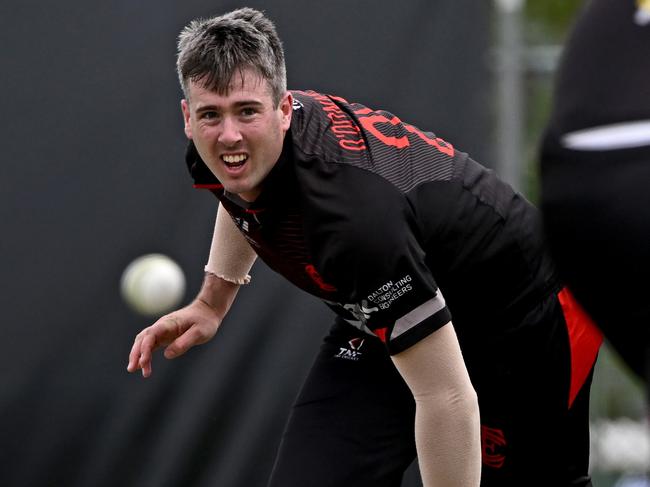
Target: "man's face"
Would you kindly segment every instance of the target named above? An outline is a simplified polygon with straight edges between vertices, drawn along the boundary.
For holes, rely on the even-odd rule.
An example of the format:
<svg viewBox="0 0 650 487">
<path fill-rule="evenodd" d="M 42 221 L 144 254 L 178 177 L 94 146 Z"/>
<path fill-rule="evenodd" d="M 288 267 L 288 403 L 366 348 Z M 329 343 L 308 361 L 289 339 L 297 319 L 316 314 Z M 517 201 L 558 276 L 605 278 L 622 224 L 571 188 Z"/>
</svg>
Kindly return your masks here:
<svg viewBox="0 0 650 487">
<path fill-rule="evenodd" d="M 284 136 L 290 125 L 292 108 L 292 98 L 290 93 L 286 93 L 276 108 L 273 102 L 268 82 L 250 70 L 244 70 L 242 76 L 234 75 L 227 95 L 220 95 L 193 82 L 188 82 L 188 100 L 181 101 L 185 124 L 185 132 L 188 138 L 192 139 L 202 159 L 228 191 L 236 194 L 248 201 L 254 201 L 260 193 L 263 181 L 280 157 Z"/>
</svg>

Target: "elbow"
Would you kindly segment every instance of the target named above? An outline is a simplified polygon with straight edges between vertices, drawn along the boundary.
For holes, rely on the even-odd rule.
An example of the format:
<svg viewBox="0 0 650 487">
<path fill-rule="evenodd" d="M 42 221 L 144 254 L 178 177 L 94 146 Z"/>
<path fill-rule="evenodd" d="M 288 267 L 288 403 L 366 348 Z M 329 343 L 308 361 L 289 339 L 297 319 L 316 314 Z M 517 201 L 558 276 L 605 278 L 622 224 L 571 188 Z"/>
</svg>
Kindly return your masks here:
<svg viewBox="0 0 650 487">
<path fill-rule="evenodd" d="M 446 402 L 449 404 L 448 408 L 452 413 L 459 411 L 463 412 L 468 422 L 474 427 L 479 428 L 480 426 L 480 418 L 478 398 L 477 393 L 469 381 L 464 387 L 452 390 L 448 394 L 448 398 Z"/>
<path fill-rule="evenodd" d="M 434 422 L 440 421 L 453 421 L 463 423 L 470 429 L 476 429 L 480 428 L 480 417 L 478 397 L 476 392 L 469 381 L 461 386 L 445 388 L 436 392 L 435 394 L 426 394 L 414 396 L 416 403 L 416 409 L 420 415 L 429 416 L 430 419 L 437 418 Z"/>
<path fill-rule="evenodd" d="M 448 400 L 452 409 L 469 411 L 467 412 L 478 416 L 479 412 L 479 406 L 477 393 L 470 383 L 463 387 L 449 392 L 449 398 Z"/>
</svg>

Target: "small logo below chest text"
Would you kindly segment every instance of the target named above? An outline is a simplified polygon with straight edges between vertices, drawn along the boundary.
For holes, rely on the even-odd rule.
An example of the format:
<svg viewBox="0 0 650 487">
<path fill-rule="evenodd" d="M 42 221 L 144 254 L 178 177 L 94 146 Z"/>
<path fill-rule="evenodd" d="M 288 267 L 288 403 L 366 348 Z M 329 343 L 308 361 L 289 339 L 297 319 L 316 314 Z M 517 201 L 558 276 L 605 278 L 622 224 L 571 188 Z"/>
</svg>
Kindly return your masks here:
<svg viewBox="0 0 650 487">
<path fill-rule="evenodd" d="M 340 347 L 339 352 L 335 356 L 335 358 L 340 358 L 348 360 L 357 361 L 359 360 L 362 354 L 360 350 L 364 343 L 364 338 L 359 337 L 353 339 L 348 342 L 348 347 Z"/>
</svg>

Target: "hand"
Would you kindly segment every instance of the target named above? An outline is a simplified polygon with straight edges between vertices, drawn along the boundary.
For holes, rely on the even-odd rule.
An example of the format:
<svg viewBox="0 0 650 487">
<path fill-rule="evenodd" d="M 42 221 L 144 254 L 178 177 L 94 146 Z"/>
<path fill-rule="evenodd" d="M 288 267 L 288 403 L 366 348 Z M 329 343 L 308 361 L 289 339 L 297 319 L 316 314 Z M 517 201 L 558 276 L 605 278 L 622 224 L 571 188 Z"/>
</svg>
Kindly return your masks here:
<svg viewBox="0 0 650 487">
<path fill-rule="evenodd" d="M 153 324 L 140 332 L 136 337 L 129 356 L 128 371 L 133 372 L 141 368 L 143 377 L 150 377 L 152 370 L 152 352 L 161 347 L 165 347 L 164 356 L 170 360 L 183 354 L 192 347 L 209 341 L 215 334 L 221 322 L 222 318 L 217 311 L 202 300 L 198 299 L 185 307 L 162 317 Z"/>
</svg>

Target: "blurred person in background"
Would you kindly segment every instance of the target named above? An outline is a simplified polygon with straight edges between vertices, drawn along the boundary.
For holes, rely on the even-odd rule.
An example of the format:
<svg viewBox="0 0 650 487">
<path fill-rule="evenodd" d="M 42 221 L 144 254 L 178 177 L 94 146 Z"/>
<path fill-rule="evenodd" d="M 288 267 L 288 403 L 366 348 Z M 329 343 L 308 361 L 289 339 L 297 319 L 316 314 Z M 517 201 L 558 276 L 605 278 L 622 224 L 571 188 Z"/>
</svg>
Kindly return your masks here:
<svg viewBox="0 0 650 487">
<path fill-rule="evenodd" d="M 389 113 L 312 91 L 287 91 L 283 48 L 272 23 L 257 10 L 240 9 L 221 16 L 192 22 L 180 34 L 177 66 L 185 97 L 181 104 L 189 144 L 186 161 L 196 187 L 209 189 L 220 202 L 203 286 L 194 302 L 164 317 L 135 336 L 127 370 L 150 376 L 153 351 L 165 346 L 164 356 L 174 358 L 215 335 L 256 257 L 303 290 L 323 300 L 337 315 L 293 408 L 269 483 L 270 487 L 399 486 L 404 471 L 417 455 L 424 486 L 589 486 L 589 386 L 601 337 L 560 281 L 542 240 L 541 219 L 535 208 L 492 173 L 441 138 L 410 125 Z"/>
<path fill-rule="evenodd" d="M 650 2 L 629 0 L 592 0 L 586 3 L 568 39 L 557 74 L 553 107 L 541 148 L 542 212 L 550 246 L 562 277 L 625 362 L 638 377 L 648 379 L 648 349 L 650 334 Z"/>
</svg>

